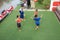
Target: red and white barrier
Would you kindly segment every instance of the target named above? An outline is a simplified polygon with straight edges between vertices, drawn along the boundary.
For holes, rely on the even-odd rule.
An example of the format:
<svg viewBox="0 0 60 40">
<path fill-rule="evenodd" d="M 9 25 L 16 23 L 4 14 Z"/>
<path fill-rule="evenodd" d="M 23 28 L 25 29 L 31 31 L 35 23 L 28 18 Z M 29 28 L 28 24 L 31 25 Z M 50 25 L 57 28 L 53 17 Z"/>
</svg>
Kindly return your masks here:
<svg viewBox="0 0 60 40">
<path fill-rule="evenodd" d="M 4 11 L 4 12 L 0 14 L 0 20 L 1 20 L 7 15 L 7 11 Z"/>
<path fill-rule="evenodd" d="M 0 15 L 0 22 L 5 16 L 6 18 L 7 14 L 11 12 L 14 8 L 12 5 L 10 8 L 6 10 L 2 13 Z"/>
<path fill-rule="evenodd" d="M 57 6 L 60 6 L 60 0 L 51 0 L 50 11 L 55 11 Z"/>
<path fill-rule="evenodd" d="M 0 13 L 0 21 L 2 19 L 2 15 Z"/>
<path fill-rule="evenodd" d="M 7 13 L 10 13 L 14 8 L 12 5 L 11 7 L 7 9 Z"/>
</svg>

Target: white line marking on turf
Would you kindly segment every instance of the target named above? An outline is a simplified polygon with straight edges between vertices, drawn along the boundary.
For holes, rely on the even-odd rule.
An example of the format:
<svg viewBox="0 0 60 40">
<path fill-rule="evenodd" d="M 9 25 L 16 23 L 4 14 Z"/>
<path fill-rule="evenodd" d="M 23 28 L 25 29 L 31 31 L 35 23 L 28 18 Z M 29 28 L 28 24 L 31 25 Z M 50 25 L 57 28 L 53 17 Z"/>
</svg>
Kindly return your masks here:
<svg viewBox="0 0 60 40">
<path fill-rule="evenodd" d="M 55 17 L 59 24 L 60 24 L 60 23 L 56 15 L 55 14 L 54 12 Z"/>
<path fill-rule="evenodd" d="M 24 9 L 24 11 L 35 11 L 35 9 Z M 38 11 L 51 11 L 49 10 L 44 10 L 38 9 Z"/>
</svg>

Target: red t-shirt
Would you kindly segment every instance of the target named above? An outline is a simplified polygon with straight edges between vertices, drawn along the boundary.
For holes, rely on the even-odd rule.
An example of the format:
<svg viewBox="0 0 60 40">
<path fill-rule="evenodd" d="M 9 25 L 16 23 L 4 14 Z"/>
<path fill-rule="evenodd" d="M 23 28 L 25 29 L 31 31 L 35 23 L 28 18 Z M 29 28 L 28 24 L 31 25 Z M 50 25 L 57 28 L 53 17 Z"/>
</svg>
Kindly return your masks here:
<svg viewBox="0 0 60 40">
<path fill-rule="evenodd" d="M 16 22 L 19 23 L 21 23 L 22 19 L 21 21 L 21 18 L 17 18 Z"/>
</svg>

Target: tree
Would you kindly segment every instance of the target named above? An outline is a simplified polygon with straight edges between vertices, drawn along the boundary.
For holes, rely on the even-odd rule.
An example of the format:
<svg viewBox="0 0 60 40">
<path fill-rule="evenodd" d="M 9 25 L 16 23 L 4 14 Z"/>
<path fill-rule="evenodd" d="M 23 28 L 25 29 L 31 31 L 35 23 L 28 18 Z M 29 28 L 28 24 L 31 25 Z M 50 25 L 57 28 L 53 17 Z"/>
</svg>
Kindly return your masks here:
<svg viewBox="0 0 60 40">
<path fill-rule="evenodd" d="M 38 0 L 39 3 L 42 4 L 42 2 L 45 0 Z"/>
<path fill-rule="evenodd" d="M 43 5 L 47 8 L 49 8 L 50 4 L 50 0 L 44 0 L 43 3 Z"/>
</svg>

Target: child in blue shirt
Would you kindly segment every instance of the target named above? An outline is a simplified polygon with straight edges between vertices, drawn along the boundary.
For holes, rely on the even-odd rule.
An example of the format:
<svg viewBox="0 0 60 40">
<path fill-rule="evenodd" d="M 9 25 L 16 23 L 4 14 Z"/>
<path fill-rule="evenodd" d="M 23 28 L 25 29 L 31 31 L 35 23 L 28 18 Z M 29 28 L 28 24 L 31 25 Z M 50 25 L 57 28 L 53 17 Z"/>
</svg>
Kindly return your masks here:
<svg viewBox="0 0 60 40">
<path fill-rule="evenodd" d="M 24 19 L 24 14 L 23 7 L 19 10 L 20 16 L 20 18 Z"/>
<path fill-rule="evenodd" d="M 41 18 L 36 15 L 35 14 L 34 20 L 36 25 L 36 29 L 40 28 L 39 27 Z"/>
</svg>

